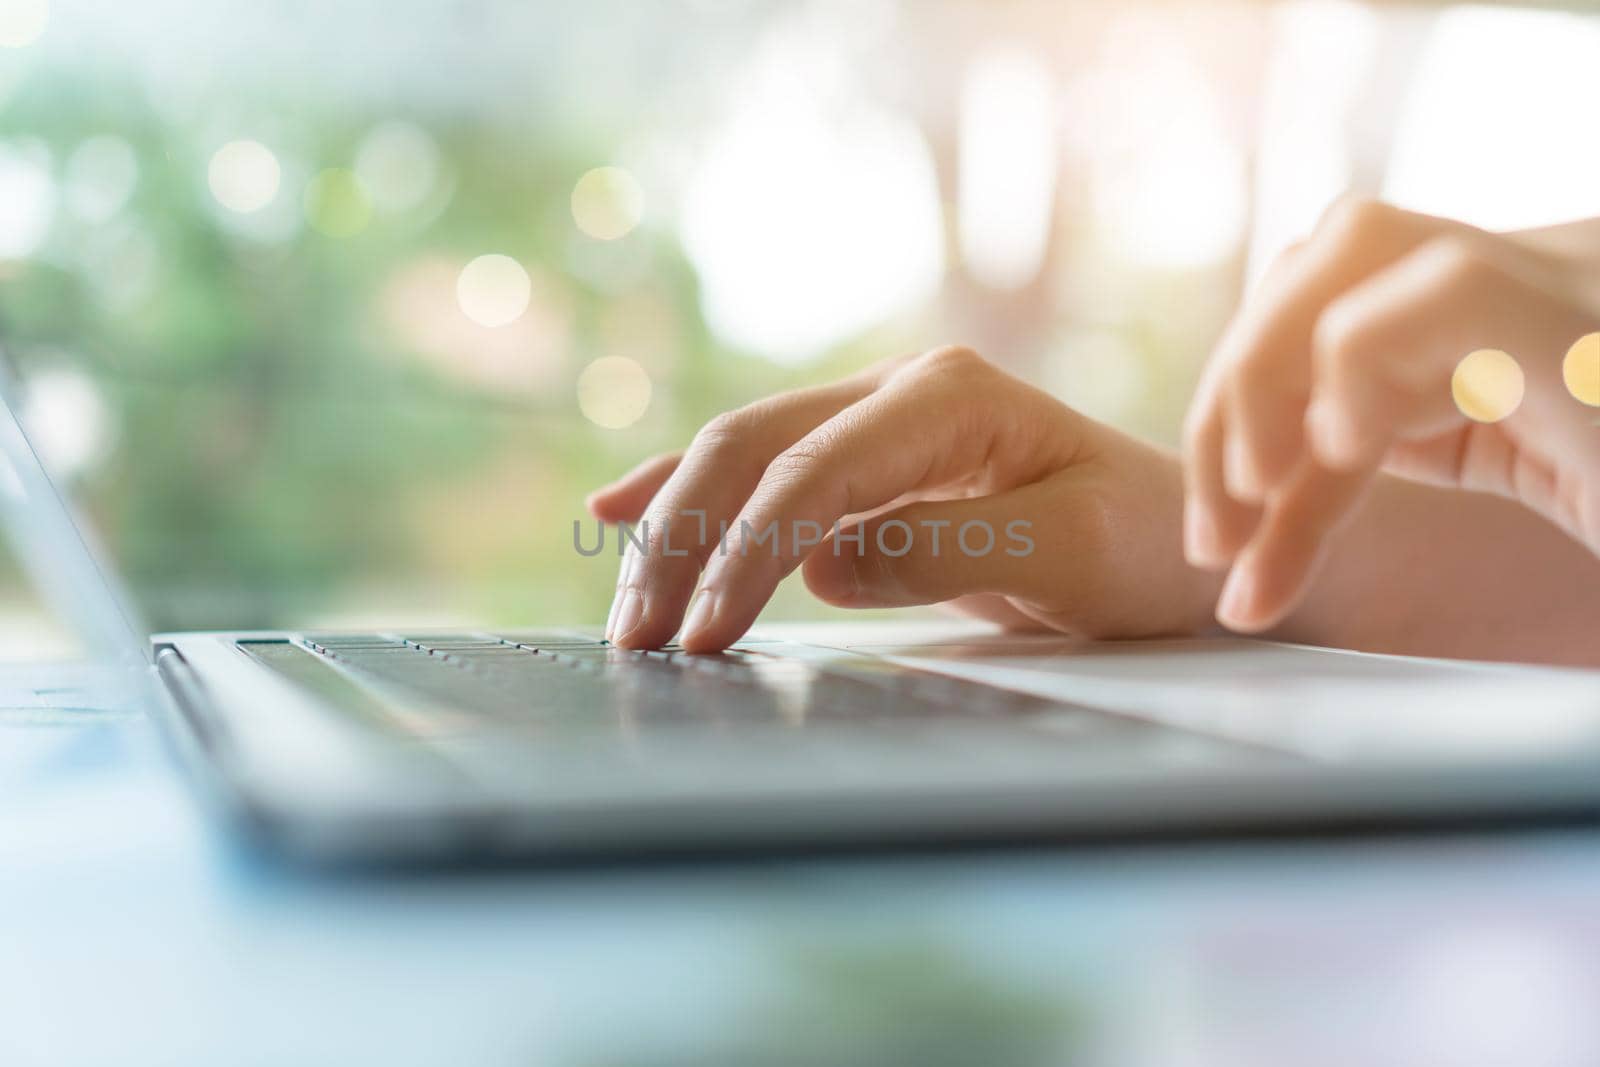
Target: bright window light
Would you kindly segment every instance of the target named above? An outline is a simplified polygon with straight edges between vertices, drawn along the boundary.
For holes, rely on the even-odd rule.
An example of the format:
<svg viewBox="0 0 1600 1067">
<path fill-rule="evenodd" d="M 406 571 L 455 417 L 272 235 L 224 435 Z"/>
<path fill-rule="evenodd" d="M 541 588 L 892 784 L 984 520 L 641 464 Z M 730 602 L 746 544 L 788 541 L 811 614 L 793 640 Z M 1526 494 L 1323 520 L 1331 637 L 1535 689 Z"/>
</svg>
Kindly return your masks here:
<svg viewBox="0 0 1600 1067">
<path fill-rule="evenodd" d="M 48 26 L 50 13 L 48 0 L 5 0 L 0 6 L 0 48 L 21 48 L 32 44 L 42 36 Z"/>
<path fill-rule="evenodd" d="M 916 126 L 902 117 L 861 102 L 819 99 L 800 70 L 781 53 L 770 56 L 729 121 L 713 138 L 690 182 L 683 213 L 682 238 L 701 279 L 703 308 L 710 325 L 727 342 L 783 362 L 803 361 L 931 297 L 941 280 L 944 262 L 942 217 L 936 179 L 926 144 Z"/>
<path fill-rule="evenodd" d="M 1078 85 L 1073 135 L 1088 159 L 1093 216 L 1104 249 L 1129 263 L 1156 269 L 1186 269 L 1215 264 L 1234 252 L 1243 235 L 1247 207 L 1243 156 L 1223 124 L 1215 89 L 1175 30 L 1157 18 L 1142 14 L 1121 17 L 1109 37 L 1099 63 Z"/>
<path fill-rule="evenodd" d="M 1038 274 L 1046 250 L 1058 165 L 1053 87 L 1050 73 L 1037 58 L 1020 49 L 994 50 L 979 57 L 966 77 L 961 96 L 959 226 L 961 250 L 966 271 L 980 283 L 1001 291 L 1022 288 Z"/>
<path fill-rule="evenodd" d="M 1417 65 L 1413 92 L 1401 115 L 1384 195 L 1402 206 L 1458 218 L 1491 229 L 1514 229 L 1555 223 L 1600 213 L 1600 141 L 1594 133 L 1593 113 L 1600 62 L 1600 23 L 1590 16 L 1466 6 L 1441 13 Z"/>
<path fill-rule="evenodd" d="M 95 385 L 83 373 L 67 369 L 49 369 L 36 374 L 29 383 L 21 418 L 52 472 L 61 477 L 74 476 L 100 459 L 109 446 L 111 434 L 111 414 Z"/>
<path fill-rule="evenodd" d="M 1378 23 L 1370 9 L 1352 0 L 1299 0 L 1272 11 L 1271 56 L 1265 76 L 1256 177 L 1256 199 L 1249 272 L 1252 285 L 1286 246 L 1309 235 L 1330 204 L 1350 187 L 1354 173 L 1349 149 L 1351 109 L 1366 83 L 1377 43 Z"/>
<path fill-rule="evenodd" d="M 57 190 L 51 176 L 49 155 L 44 146 L 30 143 L 18 146 L 0 143 L 0 260 L 27 257 L 42 244 L 52 224 L 57 200 Z"/>
</svg>

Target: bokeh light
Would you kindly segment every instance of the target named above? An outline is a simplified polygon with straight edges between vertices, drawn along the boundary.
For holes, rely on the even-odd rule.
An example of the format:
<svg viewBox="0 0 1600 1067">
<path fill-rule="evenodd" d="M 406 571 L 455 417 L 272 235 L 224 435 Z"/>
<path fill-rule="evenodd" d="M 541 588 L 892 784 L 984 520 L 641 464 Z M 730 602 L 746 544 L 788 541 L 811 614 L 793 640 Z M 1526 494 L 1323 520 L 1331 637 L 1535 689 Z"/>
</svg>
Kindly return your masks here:
<svg viewBox="0 0 1600 1067">
<path fill-rule="evenodd" d="M 923 306 L 937 292 L 944 276 L 946 253 L 943 204 L 933 155 L 923 131 L 909 117 L 863 98 L 842 103 L 807 90 L 822 64 L 800 45 L 782 42 L 757 66 L 731 117 L 713 135 L 690 176 L 681 230 L 684 246 L 700 278 L 702 307 L 708 323 L 723 340 L 779 362 L 795 363 L 815 358 L 829 347 Z"/>
<path fill-rule="evenodd" d="M 43 242 L 49 231 L 54 216 L 57 194 L 50 172 L 49 152 L 42 144 L 30 143 L 11 146 L 0 142 L 0 260 L 25 257 L 32 254 Z"/>
<path fill-rule="evenodd" d="M 48 0 L 5 0 L 0 5 L 0 48 L 21 48 L 32 44 L 42 36 L 49 24 L 50 6 Z"/>
<path fill-rule="evenodd" d="M 411 123 L 395 120 L 377 125 L 361 143 L 356 158 L 355 173 L 367 190 L 375 209 L 386 214 L 397 214 L 416 209 L 426 200 L 438 181 L 440 166 L 439 151 L 433 139 L 422 129 Z"/>
<path fill-rule="evenodd" d="M 404 265 L 393 273 L 382 289 L 376 309 L 401 350 L 414 354 L 448 377 L 470 387 L 499 394 L 532 395 L 560 388 L 566 357 L 571 349 L 575 312 L 569 286 L 560 275 L 535 270 L 527 273 L 533 293 L 522 314 L 499 328 L 487 329 L 464 314 L 458 290 L 464 264 L 442 256 L 426 255 Z"/>
<path fill-rule="evenodd" d="M 85 375 L 75 370 L 59 368 L 40 372 L 29 379 L 21 415 L 30 436 L 53 474 L 70 478 L 104 458 L 110 446 L 112 433 L 111 413 L 95 384 Z"/>
<path fill-rule="evenodd" d="M 88 488 L 164 626 L 231 621 L 167 616 L 168 585 L 245 582 L 275 595 L 242 600 L 240 619 L 278 623 L 303 610 L 344 610 L 367 590 L 488 574 L 496 591 L 522 580 L 556 592 L 539 613 L 591 615 L 589 579 L 541 538 L 524 537 L 494 561 L 440 554 L 438 572 L 411 566 L 416 545 L 386 538 L 431 497 L 428 479 L 469 487 L 506 457 L 550 472 L 550 500 L 570 502 L 645 451 L 687 439 L 712 414 L 776 390 L 817 384 L 887 355 L 957 339 L 1120 428 L 1171 442 L 1201 360 L 1235 302 L 1243 241 L 1276 244 L 1305 232 L 1335 189 L 1381 176 L 1388 145 L 1372 109 L 1401 114 L 1401 87 L 1375 75 L 1416 65 L 1415 48 L 1454 13 L 1399 27 L 1363 0 L 1104 5 L 836 0 L 783 4 L 696 0 L 714 26 L 647 4 L 621 22 L 602 5 L 567 3 L 465 19 L 427 5 L 375 22 L 363 6 L 210 4 L 177 21 L 138 5 L 58 0 L 33 47 L 0 54 L 0 311 L 26 374 L 75 361 L 109 375 L 100 398 L 151 463 L 100 469 Z M 356 393 L 364 440 L 405 439 L 411 454 L 348 449 L 350 394 Z M 271 418 L 259 382 L 311 399 L 294 419 Z M 181 422 L 149 381 L 206 384 L 186 393 Z M 0 25 L 45 5 L 0 0 Z M 1558 151 L 1561 138 L 1533 123 L 1521 138 Z M 167 548 L 210 545 L 176 572 Z M 1517 16 L 1560 38 L 1570 19 Z M 1555 402 L 1576 419 L 1600 415 L 1558 391 Z M 1434 175 L 1448 195 L 1462 179 L 1450 159 Z M 1237 207 L 1246 192 L 1263 208 L 1249 229 Z M 1566 64 L 1576 47 L 1550 38 L 1540 48 Z M 1490 77 L 1473 95 L 1526 92 Z M 301 464 L 308 453 L 339 454 L 345 466 Z M 778 608 L 810 612 L 802 590 Z M 1276 139 L 1258 154 L 1258 119 Z M 173 503 L 126 510 L 123 498 Z"/>
<path fill-rule="evenodd" d="M 584 416 L 597 425 L 609 429 L 623 429 L 636 423 L 649 407 L 653 387 L 648 373 L 635 361 L 625 357 L 609 356 L 596 359 L 584 369 L 577 382 L 578 404 Z"/>
<path fill-rule="evenodd" d="M 632 232 L 642 220 L 644 207 L 643 190 L 632 174 L 620 167 L 608 166 L 587 171 L 575 184 L 570 199 L 571 212 L 575 223 L 582 232 L 598 240 L 616 240 Z"/>
<path fill-rule="evenodd" d="M 1505 5 L 1451 4 L 1431 21 L 1423 49 L 1410 62 L 1409 82 L 1414 88 L 1403 99 L 1390 134 L 1393 152 L 1384 173 L 1383 196 L 1401 207 L 1444 215 L 1493 230 L 1532 228 L 1600 214 L 1600 137 L 1552 135 L 1551 124 L 1529 118 L 1595 96 L 1595 61 L 1600 52 L 1600 21 L 1587 12 L 1517 10 Z"/>
<path fill-rule="evenodd" d="M 281 180 L 281 169 L 277 157 L 265 145 L 253 140 L 236 140 L 223 145 L 211 158 L 208 170 L 208 183 L 215 200 L 224 207 L 237 213 L 248 214 L 260 211 L 276 198 Z"/>
<path fill-rule="evenodd" d="M 353 237 L 366 229 L 372 218 L 372 202 L 364 184 L 353 171 L 342 168 L 331 168 L 318 173 L 307 185 L 304 202 L 307 221 L 320 233 L 333 238 Z"/>
<path fill-rule="evenodd" d="M 1569 350 L 1563 362 L 1563 377 L 1566 387 L 1573 397 L 1588 406 L 1600 406 L 1600 331 L 1579 339 Z"/>
<path fill-rule="evenodd" d="M 1483 349 L 1472 352 L 1459 362 L 1452 376 L 1451 385 L 1454 402 L 1463 415 L 1478 423 L 1495 423 L 1507 418 L 1517 410 L 1524 396 L 1525 384 L 1523 371 L 1515 359 L 1503 350 Z"/>
<path fill-rule="evenodd" d="M 84 140 L 73 152 L 67 162 L 64 178 L 65 203 L 71 212 L 84 221 L 97 224 L 106 222 L 124 207 L 133 193 L 139 174 L 138 161 L 130 145 L 119 136 L 101 135 Z"/>
<path fill-rule="evenodd" d="M 456 289 L 458 304 L 463 314 L 479 325 L 491 328 L 504 326 L 518 319 L 528 308 L 531 296 L 531 281 L 527 272 L 517 260 L 503 254 L 488 254 L 477 257 L 465 266 L 458 277 Z"/>
</svg>

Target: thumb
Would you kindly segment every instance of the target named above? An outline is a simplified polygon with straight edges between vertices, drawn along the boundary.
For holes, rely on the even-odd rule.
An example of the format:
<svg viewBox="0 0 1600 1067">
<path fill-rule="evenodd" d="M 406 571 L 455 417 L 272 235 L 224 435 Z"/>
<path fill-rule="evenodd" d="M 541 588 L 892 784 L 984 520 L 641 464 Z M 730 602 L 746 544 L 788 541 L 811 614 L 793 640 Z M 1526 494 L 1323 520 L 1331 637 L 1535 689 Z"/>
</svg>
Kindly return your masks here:
<svg viewBox="0 0 1600 1067">
<path fill-rule="evenodd" d="M 938 603 L 973 594 L 1027 595 L 1038 588 L 1039 557 L 1046 532 L 1040 529 L 1040 517 L 1047 513 L 1043 482 L 987 497 L 912 503 L 845 526 L 823 542 L 806 560 L 802 576 L 812 593 L 831 605 L 851 607 L 894 607 Z"/>
</svg>

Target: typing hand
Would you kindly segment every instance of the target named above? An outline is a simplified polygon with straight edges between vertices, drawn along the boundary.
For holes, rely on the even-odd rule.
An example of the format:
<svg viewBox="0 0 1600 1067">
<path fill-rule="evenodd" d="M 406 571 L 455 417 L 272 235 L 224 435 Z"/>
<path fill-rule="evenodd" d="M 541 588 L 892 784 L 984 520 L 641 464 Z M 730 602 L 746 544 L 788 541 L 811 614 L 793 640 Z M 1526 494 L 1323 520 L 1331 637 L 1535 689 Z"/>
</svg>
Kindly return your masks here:
<svg viewBox="0 0 1600 1067">
<path fill-rule="evenodd" d="M 948 603 L 1003 624 L 1101 636 L 1180 632 L 1206 625 L 1217 580 L 1184 565 L 1178 538 L 1182 479 L 1173 458 L 1082 417 L 1047 395 L 1005 374 L 969 350 L 953 347 L 883 364 L 841 382 L 768 398 L 712 420 L 684 453 L 655 457 L 589 498 L 590 512 L 606 522 L 650 523 L 642 552 L 630 545 L 623 562 L 606 635 L 624 648 L 652 648 L 667 642 L 683 623 L 682 643 L 693 652 L 723 649 L 745 633 L 780 581 L 803 563 L 807 587 L 832 605 L 868 607 Z"/>
<path fill-rule="evenodd" d="M 1229 573 L 1216 611 L 1220 622 L 1239 631 L 1259 631 L 1274 625 L 1297 604 L 1330 541 L 1382 466 L 1412 479 L 1511 496 L 1600 552 L 1600 437 L 1595 408 L 1582 405 L 1563 385 L 1563 359 L 1577 340 L 1600 329 L 1600 311 L 1582 306 L 1582 277 L 1534 244 L 1378 204 L 1346 202 L 1331 212 L 1308 241 L 1285 254 L 1224 334 L 1185 424 L 1186 557 L 1197 566 Z M 1501 350 L 1516 359 L 1525 375 L 1523 400 L 1504 421 L 1473 421 L 1501 416 L 1517 400 L 1516 370 L 1489 356 L 1456 374 L 1462 357 L 1481 349 Z"/>
</svg>

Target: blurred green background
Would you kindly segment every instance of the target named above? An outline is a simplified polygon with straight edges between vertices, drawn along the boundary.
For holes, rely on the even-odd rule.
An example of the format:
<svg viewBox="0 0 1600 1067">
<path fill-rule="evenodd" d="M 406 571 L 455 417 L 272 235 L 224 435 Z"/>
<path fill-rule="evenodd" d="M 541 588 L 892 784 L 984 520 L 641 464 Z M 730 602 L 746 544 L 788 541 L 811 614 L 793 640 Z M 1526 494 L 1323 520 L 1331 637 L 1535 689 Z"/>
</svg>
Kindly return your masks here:
<svg viewBox="0 0 1600 1067">
<path fill-rule="evenodd" d="M 1504 184 L 1497 171 L 1451 180 L 1452 133 L 1427 120 L 1425 89 L 1453 69 L 1439 42 L 1467 50 L 1523 32 L 1557 42 L 1593 20 L 1483 9 L 1468 18 L 1339 2 L 1106 4 L 943 0 L 684 0 L 527 4 L 499 0 L 5 1 L 0 7 L 0 341 L 28 384 L 27 422 L 57 474 L 70 484 L 158 629 L 327 623 L 600 620 L 611 597 L 616 557 L 581 558 L 571 545 L 584 494 L 652 453 L 683 445 L 709 416 L 776 390 L 832 378 L 883 357 L 961 340 L 1095 416 L 1170 444 L 1206 353 L 1255 267 L 1352 185 L 1412 203 Z M 792 618 L 826 614 L 793 582 L 771 610 Z M 1444 205 L 1510 225 L 1503 196 Z M 23 582 L 6 577 L 11 616 L 32 617 Z M 1558 216 L 1593 189 L 1532 198 Z"/>
</svg>

